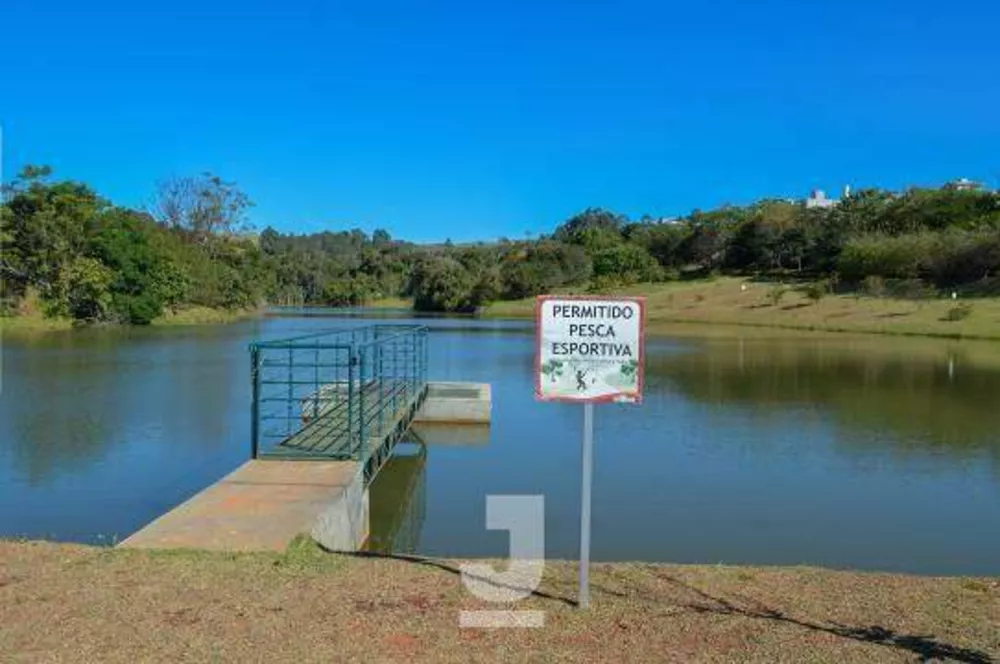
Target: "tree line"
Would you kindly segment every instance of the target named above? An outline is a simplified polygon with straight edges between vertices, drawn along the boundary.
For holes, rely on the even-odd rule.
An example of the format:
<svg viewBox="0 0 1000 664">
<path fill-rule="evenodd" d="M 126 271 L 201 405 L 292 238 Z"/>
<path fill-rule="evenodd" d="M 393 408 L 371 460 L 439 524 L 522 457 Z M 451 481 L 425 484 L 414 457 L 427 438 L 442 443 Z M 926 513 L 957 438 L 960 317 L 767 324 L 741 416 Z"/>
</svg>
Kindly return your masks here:
<svg viewBox="0 0 1000 664">
<path fill-rule="evenodd" d="M 663 222 L 646 217 L 635 221 L 601 208 L 589 208 L 536 239 L 467 244 L 420 245 L 395 239 L 382 229 L 369 234 L 357 229 L 300 235 L 279 233 L 270 227 L 258 233 L 246 223 L 253 201 L 235 184 L 210 174 L 170 179 L 158 185 L 153 201 L 145 210 L 117 206 L 83 183 L 56 180 L 48 167 L 28 167 L 5 189 L 0 214 L 0 313 L 9 315 L 37 308 L 45 315 L 89 322 L 148 323 L 169 311 L 197 305 L 219 309 L 249 309 L 265 305 L 358 305 L 389 296 L 407 298 L 421 311 L 470 312 L 494 300 L 517 299 L 566 288 L 605 293 L 627 285 L 728 273 L 748 276 L 819 280 L 837 289 L 893 283 L 923 294 L 959 287 L 994 288 L 1000 263 L 1000 195 L 985 190 L 917 189 L 896 193 L 876 189 L 860 190 L 827 208 L 809 208 L 800 202 L 768 199 L 745 206 L 726 206 Z"/>
</svg>

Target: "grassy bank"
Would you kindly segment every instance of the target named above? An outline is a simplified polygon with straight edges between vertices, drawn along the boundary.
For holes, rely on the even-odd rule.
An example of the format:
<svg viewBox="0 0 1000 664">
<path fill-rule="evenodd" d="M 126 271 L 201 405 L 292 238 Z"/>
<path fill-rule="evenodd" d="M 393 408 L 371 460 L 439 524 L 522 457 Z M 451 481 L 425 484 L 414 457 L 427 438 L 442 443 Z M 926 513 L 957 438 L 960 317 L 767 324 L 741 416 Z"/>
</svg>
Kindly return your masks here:
<svg viewBox="0 0 1000 664">
<path fill-rule="evenodd" d="M 256 309 L 218 309 L 206 307 L 188 307 L 182 309 L 168 310 L 160 317 L 154 320 L 152 324 L 160 326 L 208 325 L 215 324 L 225 324 L 240 321 L 257 315 L 260 311 Z"/>
<path fill-rule="evenodd" d="M 74 326 L 73 320 L 66 318 L 47 318 L 40 316 L 0 316 L 0 331 L 16 334 L 23 333 L 33 333 L 68 330 Z"/>
<path fill-rule="evenodd" d="M 925 661 L 987 662 L 1000 656 L 1000 584 L 996 579 L 936 578 L 838 572 L 811 568 L 766 568 L 632 564 L 595 564 L 592 574 L 592 609 L 583 613 L 574 607 L 576 565 L 550 562 L 540 590 L 515 608 L 545 611 L 544 629 L 475 630 L 458 628 L 459 610 L 489 608 L 465 591 L 453 561 L 413 562 L 331 555 L 302 544 L 283 555 L 138 552 L 40 543 L 0 543 L 0 652 L 34 661 L 408 661 L 449 662 L 492 661 L 904 662 Z"/>
<path fill-rule="evenodd" d="M 858 297 L 851 295 L 828 295 L 812 301 L 802 289 L 784 287 L 779 296 L 775 285 L 750 282 L 735 278 L 720 278 L 714 280 L 644 284 L 622 289 L 615 294 L 646 296 L 649 323 L 698 323 L 780 327 L 795 329 L 933 336 L 956 338 L 1000 339 L 1000 298 L 912 300 L 889 298 Z M 489 317 L 529 317 L 534 315 L 534 298 L 491 304 L 484 313 Z"/>
<path fill-rule="evenodd" d="M 371 308 L 384 309 L 412 309 L 413 305 L 413 300 L 408 298 L 396 297 L 387 297 L 374 300 L 367 303 L 363 306 Z"/>
<path fill-rule="evenodd" d="M 647 298 L 648 322 L 653 333 L 669 324 L 731 325 L 811 331 L 870 333 L 951 338 L 1000 340 L 1000 297 L 918 300 L 848 295 L 828 295 L 811 300 L 803 288 L 751 282 L 736 278 L 723 277 L 713 280 L 642 284 L 618 290 L 615 295 L 641 295 Z M 222 324 L 231 323 L 257 315 L 259 310 L 223 310 L 204 307 L 189 307 L 167 312 L 152 324 L 164 326 Z M 51 319 L 33 314 L 0 318 L 0 330 L 26 333 L 71 329 L 74 323 L 69 319 Z M 525 318 L 534 316 L 535 298 L 495 302 L 484 309 L 483 316 L 490 318 Z M 385 298 L 366 303 L 366 307 L 382 309 L 411 309 L 413 301 L 403 298 Z"/>
<path fill-rule="evenodd" d="M 204 307 L 191 307 L 177 310 L 169 310 L 151 323 L 157 326 L 179 326 L 225 324 L 240 321 L 257 315 L 260 311 L 253 309 L 227 310 Z M 67 318 L 49 318 L 38 314 L 20 315 L 0 317 L 0 331 L 16 334 L 34 334 L 48 332 L 69 330 L 75 327 L 86 327 L 86 324 Z"/>
</svg>

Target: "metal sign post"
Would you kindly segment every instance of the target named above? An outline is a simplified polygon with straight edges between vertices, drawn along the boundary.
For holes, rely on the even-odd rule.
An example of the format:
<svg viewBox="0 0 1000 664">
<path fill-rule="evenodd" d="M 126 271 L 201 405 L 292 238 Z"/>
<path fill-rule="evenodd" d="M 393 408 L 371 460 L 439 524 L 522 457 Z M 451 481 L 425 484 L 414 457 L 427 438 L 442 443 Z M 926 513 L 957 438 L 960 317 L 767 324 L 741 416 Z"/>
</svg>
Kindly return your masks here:
<svg viewBox="0 0 1000 664">
<path fill-rule="evenodd" d="M 584 415 L 582 445 L 582 476 L 581 499 L 580 567 L 579 572 L 579 608 L 584 609 L 589 608 L 589 573 L 590 551 L 591 517 L 591 507 L 593 452 L 593 418 L 594 408 L 593 403 L 588 402 L 584 404 Z"/>
<path fill-rule="evenodd" d="M 579 608 L 586 609 L 589 605 L 589 577 L 593 460 L 593 431 L 594 403 L 637 403 L 641 401 L 644 373 L 644 347 L 645 303 L 641 298 L 566 297 L 540 296 L 537 302 L 537 349 L 535 361 L 535 393 L 538 400 L 582 403 L 584 408 L 582 447 L 581 514 L 579 590 Z"/>
</svg>

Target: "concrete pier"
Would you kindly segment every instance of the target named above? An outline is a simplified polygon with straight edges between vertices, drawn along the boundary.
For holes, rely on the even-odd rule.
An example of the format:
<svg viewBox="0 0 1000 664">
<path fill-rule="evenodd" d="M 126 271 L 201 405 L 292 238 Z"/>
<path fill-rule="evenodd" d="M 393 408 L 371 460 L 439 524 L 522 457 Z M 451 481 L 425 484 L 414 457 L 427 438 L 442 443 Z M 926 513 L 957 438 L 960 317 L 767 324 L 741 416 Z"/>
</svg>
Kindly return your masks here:
<svg viewBox="0 0 1000 664">
<path fill-rule="evenodd" d="M 120 543 L 120 547 L 156 549 L 185 548 L 231 551 L 283 551 L 297 535 L 312 533 L 319 520 L 328 523 L 322 533 L 335 526 L 340 528 L 336 541 L 360 547 L 367 537 L 367 496 L 359 480 L 360 464 L 356 462 L 319 461 L 252 460 L 143 528 Z M 331 510 L 344 513 L 339 518 L 330 516 Z M 352 509 L 347 509 L 349 500 L 355 501 Z"/>
<path fill-rule="evenodd" d="M 330 550 L 355 551 L 363 547 L 369 535 L 369 492 L 364 480 L 361 463 L 354 461 L 259 459 L 249 461 L 219 481 L 152 522 L 120 543 L 120 547 L 155 549 L 186 548 L 228 551 L 283 551 L 296 536 L 307 533 Z M 487 384 L 431 382 L 428 386 L 428 395 L 413 422 L 432 438 L 446 424 L 490 424 L 491 390 Z M 486 427 L 470 427 L 482 433 Z"/>
<path fill-rule="evenodd" d="M 489 424 L 491 420 L 492 395 L 490 385 L 485 383 L 439 382 L 430 382 L 428 386 L 427 397 L 414 419 L 414 424 Z"/>
<path fill-rule="evenodd" d="M 410 430 L 418 440 L 432 447 L 448 446 L 455 447 L 485 447 L 489 445 L 491 438 L 491 425 L 462 424 L 414 423 Z"/>
</svg>

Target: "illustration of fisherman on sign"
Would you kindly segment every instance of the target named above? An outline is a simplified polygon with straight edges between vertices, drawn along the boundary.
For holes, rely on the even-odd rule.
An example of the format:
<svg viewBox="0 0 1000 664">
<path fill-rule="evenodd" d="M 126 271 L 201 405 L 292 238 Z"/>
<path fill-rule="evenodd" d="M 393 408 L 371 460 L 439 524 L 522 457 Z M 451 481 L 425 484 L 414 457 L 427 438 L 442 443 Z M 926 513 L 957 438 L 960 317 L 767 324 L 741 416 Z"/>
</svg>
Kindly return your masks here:
<svg viewBox="0 0 1000 664">
<path fill-rule="evenodd" d="M 585 380 L 587 370 L 577 370 L 576 372 L 577 390 L 581 391 L 585 391 L 588 386 Z"/>
</svg>

